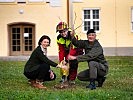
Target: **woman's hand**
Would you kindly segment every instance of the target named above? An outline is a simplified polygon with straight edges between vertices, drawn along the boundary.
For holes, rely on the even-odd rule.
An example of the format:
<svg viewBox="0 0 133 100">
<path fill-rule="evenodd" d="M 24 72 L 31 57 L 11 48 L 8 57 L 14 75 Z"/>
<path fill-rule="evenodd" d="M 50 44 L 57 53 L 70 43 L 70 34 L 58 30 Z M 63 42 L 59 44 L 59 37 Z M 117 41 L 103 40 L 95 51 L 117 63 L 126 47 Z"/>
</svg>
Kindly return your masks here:
<svg viewBox="0 0 133 100">
<path fill-rule="evenodd" d="M 60 68 L 64 68 L 62 69 L 68 70 L 69 69 L 68 66 L 64 65 Z"/>
<path fill-rule="evenodd" d="M 50 72 L 50 78 L 53 79 L 54 78 L 54 74 L 52 70 Z"/>
</svg>

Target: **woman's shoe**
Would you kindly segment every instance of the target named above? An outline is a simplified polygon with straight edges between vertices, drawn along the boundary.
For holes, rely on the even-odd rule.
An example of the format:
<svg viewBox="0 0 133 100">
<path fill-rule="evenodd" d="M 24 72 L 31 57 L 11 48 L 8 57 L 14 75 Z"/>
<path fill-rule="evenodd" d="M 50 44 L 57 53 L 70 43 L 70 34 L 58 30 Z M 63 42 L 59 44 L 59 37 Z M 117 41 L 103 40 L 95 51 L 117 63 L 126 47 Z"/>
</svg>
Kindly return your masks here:
<svg viewBox="0 0 133 100">
<path fill-rule="evenodd" d="M 32 84 L 36 82 L 36 80 L 30 79 L 28 81 L 29 84 Z"/>
<path fill-rule="evenodd" d="M 34 82 L 30 85 L 32 86 L 39 89 L 46 89 L 48 88 L 44 86 L 43 83 L 44 82 L 35 81 L 37 82 Z"/>
</svg>

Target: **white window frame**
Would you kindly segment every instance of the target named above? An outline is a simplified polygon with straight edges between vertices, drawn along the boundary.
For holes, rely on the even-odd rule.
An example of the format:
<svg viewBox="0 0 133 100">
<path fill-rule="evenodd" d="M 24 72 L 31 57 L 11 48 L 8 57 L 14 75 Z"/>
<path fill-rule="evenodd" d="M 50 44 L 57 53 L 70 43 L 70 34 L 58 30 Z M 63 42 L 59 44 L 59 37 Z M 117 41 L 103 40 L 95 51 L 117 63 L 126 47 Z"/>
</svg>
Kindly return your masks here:
<svg viewBox="0 0 133 100">
<path fill-rule="evenodd" d="M 46 0 L 28 0 L 28 2 L 34 2 L 32 3 L 36 2 L 34 3 L 40 2 L 44 2 Z"/>
<path fill-rule="evenodd" d="M 55 7 L 60 7 L 61 5 L 61 1 L 63 0 L 50 0 L 50 6 Z"/>
<path fill-rule="evenodd" d="M 82 0 L 72 0 L 72 2 L 79 2 L 79 3 L 84 1 Z"/>
<path fill-rule="evenodd" d="M 133 6 L 131 9 L 131 32 L 133 32 Z"/>
<path fill-rule="evenodd" d="M 93 29 L 93 21 L 99 21 L 99 30 L 96 30 L 97 33 L 101 32 L 100 31 L 100 8 L 84 8 L 82 12 L 83 17 L 82 15 L 82 17 L 83 21 L 91 21 L 90 22 L 90 28 Z M 93 15 L 92 11 L 94 10 L 99 10 L 99 19 L 93 19 Z M 84 10 L 90 10 L 90 19 L 84 19 Z M 82 29 L 83 33 L 84 33 L 88 32 L 84 30 L 84 22 L 83 22 L 83 26 Z"/>
<path fill-rule="evenodd" d="M 0 0 L 0 3 L 5 3 L 3 2 L 9 3 L 17 1 L 15 0 Z"/>
</svg>

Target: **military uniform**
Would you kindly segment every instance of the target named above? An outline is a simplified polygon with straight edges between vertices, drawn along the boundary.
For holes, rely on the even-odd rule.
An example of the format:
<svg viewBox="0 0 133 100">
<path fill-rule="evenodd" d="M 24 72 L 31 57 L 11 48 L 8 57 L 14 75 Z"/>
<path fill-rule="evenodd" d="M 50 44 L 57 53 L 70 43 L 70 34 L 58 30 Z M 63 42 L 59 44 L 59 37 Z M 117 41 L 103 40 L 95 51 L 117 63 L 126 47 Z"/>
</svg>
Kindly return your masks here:
<svg viewBox="0 0 133 100">
<path fill-rule="evenodd" d="M 57 42 L 59 50 L 59 60 L 60 62 L 64 60 L 64 56 L 65 58 L 65 59 L 68 63 L 68 56 L 69 54 L 75 56 L 79 55 L 79 48 L 76 47 L 71 44 L 70 30 L 69 32 L 68 30 L 68 37 L 66 38 L 63 37 L 59 34 L 57 37 Z M 69 73 L 64 73 L 63 69 L 62 71 L 61 69 L 61 75 L 63 76 L 64 75 L 68 75 L 68 79 L 71 80 L 75 80 L 76 76 L 77 76 L 78 62 L 74 60 L 70 61 L 69 62 Z M 79 36 L 75 35 L 76 38 L 79 39 L 77 37 Z"/>
<path fill-rule="evenodd" d="M 61 22 L 57 25 L 56 30 L 57 33 L 59 31 L 60 34 L 57 36 L 57 41 L 59 52 L 59 61 L 62 62 L 65 58 L 66 62 L 70 63 L 69 64 L 69 73 L 66 73 L 68 72 L 61 69 L 61 75 L 64 76 L 68 76 L 67 78 L 72 81 L 75 80 L 76 76 L 77 76 L 78 62 L 75 60 L 68 61 L 68 56 L 69 54 L 75 56 L 79 55 L 79 50 L 80 52 L 79 48 L 78 48 L 73 45 L 72 45 L 71 41 L 71 37 L 70 34 L 71 30 L 68 28 L 66 23 L 65 22 Z M 74 36 L 76 37 L 74 38 L 79 39 L 79 36 L 77 35 Z M 66 34 L 66 36 L 61 35 L 63 34 Z"/>
</svg>

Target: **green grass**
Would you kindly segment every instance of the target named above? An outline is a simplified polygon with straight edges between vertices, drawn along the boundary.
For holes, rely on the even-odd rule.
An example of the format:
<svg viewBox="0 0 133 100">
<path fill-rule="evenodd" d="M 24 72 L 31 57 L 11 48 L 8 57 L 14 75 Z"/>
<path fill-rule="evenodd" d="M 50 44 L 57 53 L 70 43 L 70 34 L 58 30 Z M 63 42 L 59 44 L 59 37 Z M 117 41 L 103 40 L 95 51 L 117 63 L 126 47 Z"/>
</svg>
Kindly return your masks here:
<svg viewBox="0 0 133 100">
<path fill-rule="evenodd" d="M 90 90 L 85 88 L 86 85 L 88 85 L 88 82 L 83 82 L 76 79 L 76 87 L 74 88 L 65 89 L 61 90 L 54 89 L 53 86 L 58 83 L 59 83 L 60 77 L 59 73 L 59 69 L 53 68 L 52 68 L 55 72 L 57 74 L 57 78 L 55 81 L 45 82 L 44 85 L 47 86 L 48 90 L 41 90 L 33 88 L 27 83 L 27 79 L 26 78 L 23 74 L 23 69 L 26 62 L 22 61 L 14 62 L 16 61 L 0 61 L 0 100 L 133 100 L 133 57 L 106 57 L 107 61 L 108 61 L 110 66 L 109 68 L 109 72 L 107 76 L 107 80 L 105 82 L 103 87 L 102 88 L 98 88 L 95 90 Z M 87 63 L 85 62 L 81 62 L 83 63 L 79 63 L 79 65 L 78 72 L 87 68 Z"/>
</svg>

